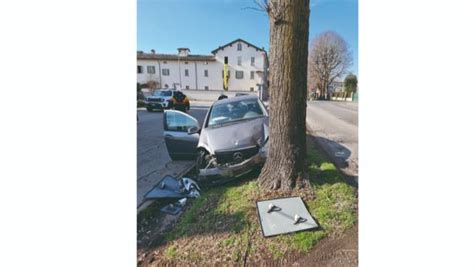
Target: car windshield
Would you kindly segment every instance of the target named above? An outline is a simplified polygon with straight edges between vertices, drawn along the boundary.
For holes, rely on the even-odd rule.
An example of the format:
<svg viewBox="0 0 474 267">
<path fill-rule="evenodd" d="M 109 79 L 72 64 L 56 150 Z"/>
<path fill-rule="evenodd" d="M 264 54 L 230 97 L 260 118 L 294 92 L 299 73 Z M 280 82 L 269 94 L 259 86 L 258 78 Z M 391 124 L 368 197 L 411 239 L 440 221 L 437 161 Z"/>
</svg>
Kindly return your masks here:
<svg viewBox="0 0 474 267">
<path fill-rule="evenodd" d="M 172 94 L 172 92 L 170 91 L 157 91 L 152 95 L 157 96 L 163 96 L 161 97 L 171 96 Z"/>
<path fill-rule="evenodd" d="M 262 108 L 257 99 L 248 99 L 222 104 L 218 104 L 212 107 L 209 119 L 208 126 L 215 126 L 237 121 L 255 118 L 264 116 Z"/>
</svg>

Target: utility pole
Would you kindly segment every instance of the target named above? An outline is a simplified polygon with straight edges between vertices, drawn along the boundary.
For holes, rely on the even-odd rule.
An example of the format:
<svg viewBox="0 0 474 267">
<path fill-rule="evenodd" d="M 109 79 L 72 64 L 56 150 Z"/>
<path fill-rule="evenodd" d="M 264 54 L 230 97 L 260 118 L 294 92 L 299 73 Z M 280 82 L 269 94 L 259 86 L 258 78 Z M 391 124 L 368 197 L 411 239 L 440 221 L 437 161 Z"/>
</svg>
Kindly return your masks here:
<svg viewBox="0 0 474 267">
<path fill-rule="evenodd" d="M 180 90 L 181 88 L 181 75 L 180 60 L 180 53 L 178 53 L 178 61 L 179 75 L 179 80 Z"/>
</svg>

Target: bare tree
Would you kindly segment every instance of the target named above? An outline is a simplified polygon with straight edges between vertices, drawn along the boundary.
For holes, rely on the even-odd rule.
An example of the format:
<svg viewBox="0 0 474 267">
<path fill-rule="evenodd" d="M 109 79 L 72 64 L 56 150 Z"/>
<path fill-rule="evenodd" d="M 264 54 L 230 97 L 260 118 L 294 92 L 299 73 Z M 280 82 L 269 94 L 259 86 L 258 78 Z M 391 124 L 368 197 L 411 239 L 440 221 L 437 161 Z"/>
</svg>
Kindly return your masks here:
<svg viewBox="0 0 474 267">
<path fill-rule="evenodd" d="M 328 31 L 322 33 L 313 40 L 311 45 L 309 58 L 308 61 L 308 82 L 310 88 L 318 88 L 322 97 L 327 98 L 328 94 L 328 90 L 335 80 L 342 77 L 343 75 L 347 73 L 348 68 L 352 65 L 352 57 L 348 45 L 344 39 L 335 32 Z"/>
<path fill-rule="evenodd" d="M 259 178 L 261 188 L 286 191 L 292 189 L 296 186 L 300 187 L 307 183 L 306 160 L 306 103 L 309 13 L 309 0 L 271 0 L 257 2 L 257 4 L 268 13 L 270 24 L 270 54 L 269 58 L 270 66 L 270 125 L 269 152 L 267 160 Z"/>
</svg>

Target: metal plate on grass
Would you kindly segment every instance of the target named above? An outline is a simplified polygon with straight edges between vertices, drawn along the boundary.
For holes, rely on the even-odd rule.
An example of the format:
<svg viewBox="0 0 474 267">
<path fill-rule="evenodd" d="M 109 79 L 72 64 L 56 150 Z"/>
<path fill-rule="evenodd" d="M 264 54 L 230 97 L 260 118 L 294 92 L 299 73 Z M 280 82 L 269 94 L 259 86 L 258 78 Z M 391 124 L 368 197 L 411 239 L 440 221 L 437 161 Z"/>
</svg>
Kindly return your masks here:
<svg viewBox="0 0 474 267">
<path fill-rule="evenodd" d="M 307 209 L 301 197 L 291 197 L 287 198 L 282 198 L 259 201 L 257 201 L 257 209 L 263 235 L 267 237 L 293 232 L 301 231 L 316 228 L 318 227 L 318 225 Z"/>
</svg>

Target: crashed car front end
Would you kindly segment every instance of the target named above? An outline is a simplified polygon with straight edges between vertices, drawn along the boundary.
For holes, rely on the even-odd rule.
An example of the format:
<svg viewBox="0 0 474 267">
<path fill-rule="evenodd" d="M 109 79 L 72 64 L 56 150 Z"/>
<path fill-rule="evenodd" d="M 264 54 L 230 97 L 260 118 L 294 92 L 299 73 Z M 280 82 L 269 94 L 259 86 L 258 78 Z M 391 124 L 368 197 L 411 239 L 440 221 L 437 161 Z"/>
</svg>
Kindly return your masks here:
<svg viewBox="0 0 474 267">
<path fill-rule="evenodd" d="M 256 147 L 258 149 L 256 153 L 248 158 L 244 159 L 240 162 L 222 163 L 220 164 L 217 162 L 209 167 L 204 169 L 199 169 L 199 176 L 215 176 L 234 177 L 238 177 L 246 174 L 259 167 L 263 166 L 266 160 L 268 151 L 268 145 L 264 144 L 266 145 L 261 148 Z M 235 155 L 240 155 L 237 153 L 242 153 L 238 150 L 232 153 Z M 216 156 L 212 160 L 217 161 L 218 156 Z M 218 152 L 215 154 L 219 155 Z"/>
<path fill-rule="evenodd" d="M 268 127 L 268 117 L 264 116 L 223 127 L 203 129 L 201 136 L 199 146 L 209 153 L 207 156 L 205 166 L 200 166 L 199 171 L 199 176 L 210 176 L 239 177 L 257 168 L 261 167 L 265 163 L 267 156 L 269 132 Z"/>
</svg>

